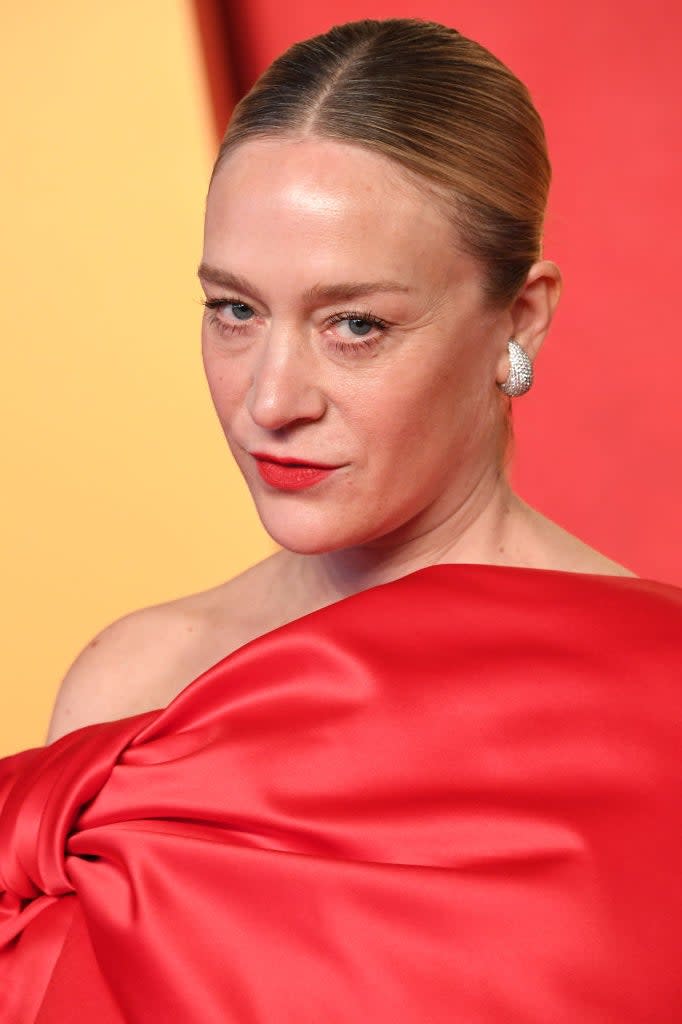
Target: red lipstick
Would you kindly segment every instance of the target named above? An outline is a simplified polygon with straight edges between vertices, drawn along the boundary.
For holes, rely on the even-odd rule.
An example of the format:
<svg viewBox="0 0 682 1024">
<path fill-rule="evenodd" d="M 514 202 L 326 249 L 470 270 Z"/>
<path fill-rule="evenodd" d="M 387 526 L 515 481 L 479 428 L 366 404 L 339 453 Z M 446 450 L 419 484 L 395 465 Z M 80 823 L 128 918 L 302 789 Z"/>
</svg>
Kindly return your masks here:
<svg viewBox="0 0 682 1024">
<path fill-rule="evenodd" d="M 259 473 L 265 482 L 278 489 L 288 491 L 295 491 L 309 487 L 327 477 L 340 466 L 309 462 L 290 457 L 275 456 L 260 452 L 253 452 L 252 454 L 256 460 Z"/>
</svg>

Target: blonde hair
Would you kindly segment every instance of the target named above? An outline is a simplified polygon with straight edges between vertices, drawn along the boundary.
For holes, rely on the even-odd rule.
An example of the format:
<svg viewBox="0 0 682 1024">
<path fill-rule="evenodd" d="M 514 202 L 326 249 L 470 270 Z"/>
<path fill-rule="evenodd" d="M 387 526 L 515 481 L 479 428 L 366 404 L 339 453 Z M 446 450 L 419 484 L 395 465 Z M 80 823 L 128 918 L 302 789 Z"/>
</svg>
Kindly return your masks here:
<svg viewBox="0 0 682 1024">
<path fill-rule="evenodd" d="M 259 137 L 316 135 L 364 147 L 401 165 L 417 184 L 427 187 L 443 200 L 455 228 L 459 248 L 476 259 L 482 270 L 484 297 L 493 307 L 508 305 L 520 289 L 532 264 L 542 256 L 542 233 L 551 174 L 543 124 L 525 85 L 487 49 L 448 26 L 420 19 L 392 18 L 383 20 L 366 19 L 335 26 L 325 33 L 294 44 L 271 64 L 235 108 L 218 153 L 213 175 L 227 154 L 243 142 Z"/>
</svg>

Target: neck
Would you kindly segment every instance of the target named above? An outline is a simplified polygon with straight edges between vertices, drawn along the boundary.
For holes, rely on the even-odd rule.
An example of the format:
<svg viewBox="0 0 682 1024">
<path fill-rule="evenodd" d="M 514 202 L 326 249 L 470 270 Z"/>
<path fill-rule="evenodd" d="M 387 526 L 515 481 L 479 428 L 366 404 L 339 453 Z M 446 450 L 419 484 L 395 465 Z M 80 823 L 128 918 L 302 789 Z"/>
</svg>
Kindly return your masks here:
<svg viewBox="0 0 682 1024">
<path fill-rule="evenodd" d="M 428 526 L 411 523 L 401 529 L 400 535 L 394 534 L 365 545 L 309 555 L 288 551 L 280 552 L 282 579 L 286 578 L 288 591 L 292 598 L 295 592 L 301 605 L 319 607 L 375 586 L 392 581 L 426 566 L 441 563 L 462 563 L 515 564 L 515 528 L 523 513 L 523 504 L 511 489 L 505 476 L 495 468 L 484 474 L 472 484 L 464 498 L 460 495 L 455 510 L 429 510 L 432 521 Z"/>
</svg>

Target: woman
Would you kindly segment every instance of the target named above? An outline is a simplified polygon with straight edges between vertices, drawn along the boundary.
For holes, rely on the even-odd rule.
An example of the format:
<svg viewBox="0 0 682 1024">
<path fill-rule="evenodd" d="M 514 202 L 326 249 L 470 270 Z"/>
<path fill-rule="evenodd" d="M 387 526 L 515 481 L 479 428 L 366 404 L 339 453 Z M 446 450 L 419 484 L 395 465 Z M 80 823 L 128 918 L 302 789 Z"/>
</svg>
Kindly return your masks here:
<svg viewBox="0 0 682 1024">
<path fill-rule="evenodd" d="M 485 49 L 443 25 L 408 19 L 349 23 L 291 48 L 273 64 L 234 111 L 208 191 L 204 253 L 198 274 L 206 295 L 202 355 L 216 411 L 266 529 L 283 549 L 224 586 L 127 617 L 109 628 L 78 658 L 61 687 L 46 747 L 5 758 L 2 768 L 0 965 L 8 1021 L 364 1022 L 502 1024 L 662 1024 L 680 1019 L 679 742 L 682 590 L 636 576 L 525 505 L 507 481 L 511 403 L 532 385 L 532 367 L 560 298 L 560 270 L 541 256 L 542 225 L 550 177 L 542 124 L 524 86 Z"/>
</svg>

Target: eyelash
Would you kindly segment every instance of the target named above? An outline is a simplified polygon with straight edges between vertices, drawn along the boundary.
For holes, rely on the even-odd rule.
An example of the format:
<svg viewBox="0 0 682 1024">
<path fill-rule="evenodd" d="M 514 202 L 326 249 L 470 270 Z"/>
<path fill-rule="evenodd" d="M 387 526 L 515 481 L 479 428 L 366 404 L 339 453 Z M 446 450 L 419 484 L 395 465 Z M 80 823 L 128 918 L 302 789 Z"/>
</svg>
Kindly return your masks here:
<svg viewBox="0 0 682 1024">
<path fill-rule="evenodd" d="M 375 328 L 381 332 L 378 337 L 364 339 L 360 337 L 356 342 L 346 342 L 336 339 L 331 346 L 337 351 L 345 353 L 371 349 L 382 340 L 382 334 L 389 325 L 370 311 L 351 311 L 336 314 L 329 318 L 329 323 L 333 324 L 353 320 L 358 320 L 372 324 Z M 218 329 L 220 333 L 228 333 L 233 334 L 241 332 L 243 327 L 226 323 L 214 314 L 208 318 L 209 325 Z M 241 305 L 251 308 L 248 304 L 236 299 L 222 299 L 202 300 L 203 304 L 207 310 L 215 310 L 222 306 Z M 244 327 L 249 321 L 244 321 Z"/>
</svg>

